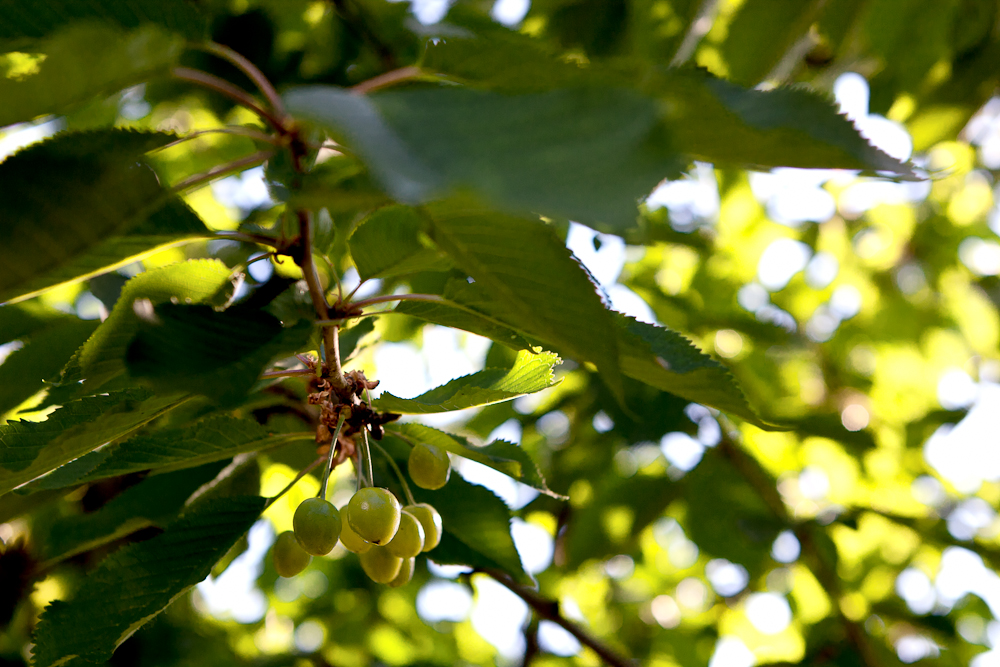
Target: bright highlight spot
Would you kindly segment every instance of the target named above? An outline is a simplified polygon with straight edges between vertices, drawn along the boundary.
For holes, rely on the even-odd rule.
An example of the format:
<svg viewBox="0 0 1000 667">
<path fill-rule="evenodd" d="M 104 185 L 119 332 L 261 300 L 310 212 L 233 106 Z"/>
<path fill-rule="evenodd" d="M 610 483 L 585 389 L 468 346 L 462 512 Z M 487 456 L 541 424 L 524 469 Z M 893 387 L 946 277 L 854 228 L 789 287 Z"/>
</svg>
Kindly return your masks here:
<svg viewBox="0 0 1000 667">
<path fill-rule="evenodd" d="M 768 635 L 778 634 L 787 628 L 792 619 L 791 609 L 786 599 L 781 595 L 774 593 L 753 593 L 747 597 L 745 604 L 746 614 L 751 623 L 758 631 Z"/>
<path fill-rule="evenodd" d="M 867 427 L 870 421 L 870 415 L 866 408 L 858 404 L 853 403 L 846 406 L 841 413 L 841 420 L 844 427 L 850 431 L 859 431 Z"/>
</svg>

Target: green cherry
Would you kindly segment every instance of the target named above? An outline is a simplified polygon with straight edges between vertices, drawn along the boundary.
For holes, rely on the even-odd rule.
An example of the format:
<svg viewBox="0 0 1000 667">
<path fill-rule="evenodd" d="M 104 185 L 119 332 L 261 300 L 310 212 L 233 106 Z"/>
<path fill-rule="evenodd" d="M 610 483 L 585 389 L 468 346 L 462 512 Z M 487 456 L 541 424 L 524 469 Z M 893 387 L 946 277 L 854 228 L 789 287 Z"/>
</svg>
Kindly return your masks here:
<svg viewBox="0 0 1000 667">
<path fill-rule="evenodd" d="M 359 536 L 351 527 L 349 521 L 344 521 L 342 525 L 340 537 L 341 542 L 347 550 L 357 554 L 363 553 L 371 549 L 373 545 Z"/>
<path fill-rule="evenodd" d="M 301 546 L 307 553 L 317 556 L 327 555 L 335 546 L 341 531 L 342 522 L 339 512 L 333 504 L 321 498 L 310 498 L 300 503 L 293 516 L 293 526 L 295 536 Z"/>
<path fill-rule="evenodd" d="M 421 524 L 415 516 L 406 511 L 402 511 L 398 530 L 393 538 L 385 547 L 391 554 L 404 559 L 415 557 L 423 549 L 425 538 L 424 532 Z"/>
<path fill-rule="evenodd" d="M 347 506 L 347 519 L 353 530 L 363 539 L 375 545 L 385 545 L 394 537 L 399 526 L 401 507 L 394 495 L 385 488 L 368 487 L 360 490 L 352 497 Z"/>
<path fill-rule="evenodd" d="M 310 563 L 312 556 L 302 549 L 292 531 L 285 531 L 278 536 L 273 547 L 272 555 L 275 569 L 280 576 L 288 578 L 293 577 L 302 572 Z"/>
<path fill-rule="evenodd" d="M 440 515 L 434 507 L 426 503 L 421 503 L 407 506 L 403 509 L 417 518 L 423 528 L 425 538 L 422 551 L 427 552 L 433 549 L 440 543 L 442 532 L 442 520 Z"/>
<path fill-rule="evenodd" d="M 433 445 L 422 443 L 417 445 L 411 450 L 408 460 L 408 471 L 415 484 L 423 489 L 435 490 L 444 486 L 448 481 L 451 469 L 450 462 L 447 452 Z"/>
<path fill-rule="evenodd" d="M 374 547 L 368 551 L 359 555 L 360 562 L 365 573 L 374 581 L 378 583 L 387 584 L 394 580 L 399 573 L 404 559 L 392 555 L 384 547 Z"/>
<path fill-rule="evenodd" d="M 411 557 L 402 560 L 401 568 L 397 576 L 387 584 L 392 588 L 396 588 L 404 585 L 411 580 L 415 569 L 415 558 Z"/>
</svg>

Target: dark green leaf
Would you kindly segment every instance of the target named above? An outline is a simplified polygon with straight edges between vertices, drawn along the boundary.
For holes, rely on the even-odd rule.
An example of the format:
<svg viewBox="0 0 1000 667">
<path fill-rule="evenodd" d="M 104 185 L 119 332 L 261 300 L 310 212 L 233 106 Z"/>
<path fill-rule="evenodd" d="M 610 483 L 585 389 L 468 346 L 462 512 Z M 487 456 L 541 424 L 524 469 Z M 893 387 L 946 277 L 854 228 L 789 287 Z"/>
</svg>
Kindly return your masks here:
<svg viewBox="0 0 1000 667">
<path fill-rule="evenodd" d="M 150 421 L 183 403 L 188 397 L 174 395 L 153 397 L 147 390 L 117 390 L 108 394 L 84 398 L 70 403 L 58 409 L 41 422 L 13 421 L 0 426 L 0 495 L 53 469 L 85 454 L 106 443 L 126 436 Z"/>
<path fill-rule="evenodd" d="M 810 24 L 815 20 L 822 3 L 793 0 L 747 0 L 737 11 L 729 26 L 727 37 L 723 43 L 721 51 L 727 67 L 727 79 L 745 86 L 756 86 L 767 76 L 796 41 L 807 34 Z M 769 38 L 761 39 L 766 34 Z"/>
<path fill-rule="evenodd" d="M 679 176 L 682 165 L 659 122 L 656 102 L 637 93 L 617 87 L 580 87 L 513 96 L 453 87 L 390 91 L 363 98 L 333 87 L 313 86 L 295 89 L 285 97 L 292 112 L 323 127 L 355 150 L 390 194 L 403 203 L 416 203 L 459 192 L 470 192 L 493 206 L 515 213 L 537 213 L 620 229 L 635 226 L 638 202 L 663 178 Z"/>
<path fill-rule="evenodd" d="M 415 422 L 387 425 L 387 430 L 397 433 L 415 443 L 419 442 L 431 444 L 450 452 L 485 465 L 550 496 L 561 499 L 565 497 L 555 493 L 548 486 L 538 467 L 525 450 L 519 446 L 502 440 L 494 441 L 484 446 L 474 446 L 464 437 L 448 433 Z"/>
<path fill-rule="evenodd" d="M 0 415 L 12 410 L 42 389 L 46 380 L 57 378 L 62 368 L 77 349 L 91 335 L 100 322 L 68 319 L 37 334 L 22 348 L 11 353 L 0 365 Z"/>
<path fill-rule="evenodd" d="M 413 316 L 429 322 L 465 330 L 491 339 L 511 348 L 518 349 L 528 349 L 534 344 L 511 325 L 495 316 L 488 314 L 488 307 L 496 305 L 479 284 L 471 284 L 462 280 L 451 280 L 447 284 L 441 301 L 402 301 L 395 307 L 395 312 Z"/>
<path fill-rule="evenodd" d="M 752 579 L 762 574 L 774 540 L 783 527 L 777 520 L 759 495 L 728 459 L 724 458 L 718 450 L 709 450 L 708 454 L 682 481 L 687 508 L 687 519 L 684 524 L 690 538 L 706 553 L 744 565 L 749 571 Z"/>
<path fill-rule="evenodd" d="M 69 315 L 53 308 L 36 299 L 15 304 L 8 304 L 0 306 L 0 345 L 19 339 L 25 340 L 33 335 L 53 326 L 76 319 L 75 315 Z"/>
<path fill-rule="evenodd" d="M 223 405 L 235 405 L 249 392 L 273 357 L 295 352 L 307 341 L 312 328 L 306 321 L 284 330 L 279 319 L 263 311 L 236 306 L 220 312 L 210 306 L 164 303 L 147 309 L 137 306 L 135 311 L 140 313 L 139 327 L 127 348 L 125 361 L 129 374 L 133 377 L 148 382 L 159 391 L 183 391 L 201 394 Z"/>
<path fill-rule="evenodd" d="M 503 570 L 522 583 L 532 583 L 531 578 L 524 570 L 510 533 L 511 512 L 503 501 L 486 488 L 466 482 L 460 475 L 452 474 L 446 486 L 434 491 L 412 487 L 415 501 L 428 503 L 435 507 L 442 517 L 443 529 L 441 543 L 427 554 L 434 562 Z M 381 444 L 400 465 L 405 465 L 410 447 L 398 439 L 387 435 Z M 395 474 L 385 468 L 384 457 L 375 454 L 373 463 L 382 466 L 386 479 L 392 479 Z"/>
<path fill-rule="evenodd" d="M 698 70 L 664 70 L 656 76 L 655 91 L 664 100 L 668 122 L 677 129 L 676 138 L 679 150 L 696 159 L 727 166 L 765 169 L 773 167 L 826 168 L 857 169 L 868 173 L 882 171 L 907 179 L 916 179 L 911 167 L 873 147 L 845 116 L 840 115 L 832 102 L 817 93 L 801 88 L 783 87 L 768 92 L 746 89 Z"/>
<path fill-rule="evenodd" d="M 592 282 L 550 226 L 532 221 L 496 215 L 439 209 L 433 223 L 434 239 L 495 303 L 497 309 L 485 312 L 502 313 L 504 320 L 569 357 L 593 362 L 614 394 L 621 398 L 622 388 L 614 328 L 610 312 L 603 305 Z"/>
<path fill-rule="evenodd" d="M 87 577 L 70 602 L 58 601 L 51 603 L 42 613 L 35 632 L 34 666 L 52 667 L 77 656 L 91 662 L 104 662 L 119 645 L 184 592 L 205 578 L 213 566 L 252 525 L 265 507 L 265 499 L 258 497 L 235 497 L 209 500 L 197 504 L 159 536 L 147 541 L 128 546 L 109 557 Z"/>
<path fill-rule="evenodd" d="M 266 429 L 253 420 L 218 415 L 184 428 L 170 429 L 147 435 L 136 436 L 116 446 L 104 448 L 86 455 L 52 472 L 27 487 L 33 490 L 61 488 L 140 471 L 151 470 L 155 473 L 162 473 L 196 466 L 233 457 L 240 453 L 262 451 L 293 442 L 314 440 L 313 432 L 269 434 Z"/>
<path fill-rule="evenodd" d="M 18 78 L 0 78 L 0 99 L 5 100 L 0 110 L 0 126 L 31 120 L 41 115 L 64 113 L 102 94 L 110 94 L 167 72 L 180 56 L 184 46 L 184 40 L 153 25 L 147 25 L 130 32 L 108 25 L 87 22 L 70 25 L 28 48 L 31 53 L 42 54 L 46 57 L 37 64 L 37 71 Z"/>
<path fill-rule="evenodd" d="M 205 21 L 200 15 L 196 4 L 188 0 L 173 1 L 155 0 L 118 0 L 114 2 L 96 3 L 89 0 L 0 0 L 0 40 L 14 40 L 28 38 L 42 38 L 64 26 L 83 20 L 103 21 L 129 30 L 151 22 L 192 40 L 204 37 Z"/>
<path fill-rule="evenodd" d="M 554 385 L 553 367 L 561 362 L 557 355 L 546 352 L 532 352 L 524 350 L 520 352 L 513 369 L 488 369 L 454 380 L 412 399 L 402 399 L 386 393 L 374 401 L 375 407 L 384 411 L 408 414 L 426 414 L 443 412 L 490 404 L 513 399 L 526 394 L 540 391 Z"/>
<path fill-rule="evenodd" d="M 138 274 L 126 283 L 116 304 L 109 316 L 81 349 L 78 355 L 79 369 L 86 381 L 87 390 L 92 391 L 112 379 L 123 376 L 127 372 L 125 358 L 129 345 L 139 329 L 141 321 L 135 310 L 135 302 L 144 298 L 153 306 L 173 300 L 186 303 L 196 303 L 208 301 L 230 284 L 230 270 L 221 262 L 214 260 L 191 260 Z"/>
<path fill-rule="evenodd" d="M 565 550 L 568 568 L 576 569 L 588 559 L 594 558 L 598 559 L 625 552 L 633 548 L 642 530 L 660 516 L 671 502 L 680 496 L 680 487 L 665 476 L 637 476 L 629 479 L 615 481 L 605 489 L 596 494 L 590 504 L 573 514 L 565 538 Z M 615 527 L 616 521 L 623 523 Z"/>
<path fill-rule="evenodd" d="M 358 225 L 348 241 L 352 257 L 362 280 L 381 278 L 425 271 L 446 270 L 450 263 L 436 249 L 423 232 L 426 224 L 412 208 L 405 206 L 391 206 L 376 210 Z"/>
<path fill-rule="evenodd" d="M 467 83 L 510 94 L 531 92 L 542 89 L 588 85 L 629 89 L 658 101 L 659 120 L 664 122 L 673 142 L 672 147 L 686 163 L 696 159 L 724 166 L 756 168 L 787 167 L 859 169 L 868 172 L 885 171 L 907 179 L 915 177 L 910 165 L 902 163 L 870 145 L 826 97 L 805 89 L 788 87 L 767 91 L 752 90 L 713 76 L 704 70 L 667 68 L 635 62 L 593 63 L 584 68 L 558 61 L 539 47 L 537 40 L 509 33 L 500 37 L 442 40 L 429 48 L 425 61 L 429 69 L 463 78 Z M 766 66 L 760 63 L 770 61 L 770 55 L 747 66 L 747 78 Z M 761 40 L 755 35 L 757 46 L 766 51 L 781 40 Z M 803 8 L 782 1 L 793 14 Z M 579 222 L 589 223 L 590 217 L 575 217 Z M 761 8 L 770 8 L 770 3 L 760 2 Z"/>
<path fill-rule="evenodd" d="M 85 133 L 65 133 L 16 153 L 0 164 L 0 179 L 11 193 L 0 204 L 0 230 L 6 240 L 0 248 L 0 301 L 21 300 L 60 284 L 83 279 L 118 266 L 166 245 L 181 243 L 208 233 L 198 217 L 184 204 L 163 189 L 151 169 L 140 163 L 143 153 L 170 142 L 172 135 L 121 130 L 105 130 Z"/>
<path fill-rule="evenodd" d="M 749 405 L 736 381 L 725 367 L 700 351 L 687 339 L 670 329 L 640 322 L 630 317 L 616 314 L 615 320 L 623 374 L 691 401 L 714 407 L 747 420 L 762 428 L 774 428 L 761 420 Z"/>
<path fill-rule="evenodd" d="M 53 523 L 46 533 L 42 546 L 43 557 L 47 561 L 61 560 L 80 552 L 92 549 L 150 526 L 163 527 L 176 516 L 190 496 L 204 484 L 211 481 L 223 467 L 223 462 L 148 478 L 128 489 L 95 512 L 62 518 Z"/>
</svg>

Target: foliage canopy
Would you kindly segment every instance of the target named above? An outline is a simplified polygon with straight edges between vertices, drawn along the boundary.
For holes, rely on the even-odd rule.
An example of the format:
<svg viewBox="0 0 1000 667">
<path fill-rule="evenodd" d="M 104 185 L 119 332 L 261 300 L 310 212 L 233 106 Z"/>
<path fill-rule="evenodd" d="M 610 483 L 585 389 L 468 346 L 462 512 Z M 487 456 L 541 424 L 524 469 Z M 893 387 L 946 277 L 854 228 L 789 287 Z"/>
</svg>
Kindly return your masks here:
<svg viewBox="0 0 1000 667">
<path fill-rule="evenodd" d="M 111 664 L 174 665 L 991 665 L 1000 613 L 1000 222 L 991 187 L 1000 167 L 1000 3 L 995 0 L 503 0 L 390 3 L 383 0 L 0 0 L 0 661 L 37 666 Z M 266 551 L 306 497 L 329 498 L 345 517 L 323 506 L 317 532 L 347 523 L 346 506 L 356 489 L 386 487 L 413 543 L 384 552 L 355 536 L 294 578 L 279 577 Z M 425 544 L 426 503 L 440 515 L 440 543 L 400 561 Z M 404 473 L 414 446 L 427 444 L 426 482 Z"/>
</svg>

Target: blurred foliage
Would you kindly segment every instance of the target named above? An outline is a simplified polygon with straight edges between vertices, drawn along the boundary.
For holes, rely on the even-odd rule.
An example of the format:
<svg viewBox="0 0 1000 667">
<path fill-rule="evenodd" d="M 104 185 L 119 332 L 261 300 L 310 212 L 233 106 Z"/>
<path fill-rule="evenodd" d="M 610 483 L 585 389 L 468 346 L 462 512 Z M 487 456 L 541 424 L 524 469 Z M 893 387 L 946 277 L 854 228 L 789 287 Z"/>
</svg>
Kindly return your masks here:
<svg viewBox="0 0 1000 667">
<path fill-rule="evenodd" d="M 0 0 L 0 144 L 65 131 L 0 163 L 0 396 L 0 664 L 141 665 L 596 665 L 598 653 L 552 634 L 553 608 L 613 651 L 648 666 L 994 664 L 1000 628 L 1000 470 L 996 466 L 1000 363 L 1000 217 L 994 198 L 1000 159 L 1000 4 L 995 0 L 580 0 L 401 2 L 378 0 L 132 0 L 100 3 Z M 418 351 L 426 364 L 450 365 L 430 343 L 445 325 L 494 340 L 471 374 L 416 398 L 382 398 L 390 409 L 415 413 L 467 408 L 450 422 L 393 424 L 373 454 L 375 482 L 406 496 L 391 463 L 404 467 L 409 438 L 434 440 L 462 461 L 443 490 L 415 492 L 444 516 L 443 544 L 418 562 L 412 583 L 394 590 L 372 583 L 341 546 L 293 579 L 279 578 L 264 551 L 320 482 L 313 472 L 279 495 L 317 457 L 312 438 L 320 417 L 301 378 L 257 380 L 266 369 L 288 370 L 322 347 L 296 241 L 295 207 L 314 210 L 312 258 L 331 303 L 364 280 L 368 298 L 410 292 L 436 296 L 344 324 L 339 351 L 346 367 L 378 380 L 391 348 Z M 205 36 L 240 53 L 275 84 L 303 125 L 310 171 L 303 176 L 250 109 L 168 73 L 180 65 L 250 90 L 252 82 L 229 62 L 191 45 Z M 495 579 L 471 568 L 503 571 L 555 606 L 533 607 L 510 642 L 496 641 L 490 614 L 519 614 Z M 580 230 L 598 257 L 625 257 L 617 282 L 584 273 L 563 245 Z M 182 187 L 218 166 L 265 167 L 255 195 L 247 172 L 210 187 Z M 829 101 L 853 84 L 851 119 L 873 139 L 897 137 L 891 156 L 869 144 Z M 609 312 L 624 288 L 641 298 L 659 329 Z M 333 471 L 330 499 L 342 507 L 356 486 L 349 464 Z M 229 575 L 257 578 L 226 608 L 216 598 Z M 536 569 L 515 550 L 552 542 L 553 556 Z M 357 95 L 349 87 L 403 72 L 393 89 Z M 667 189 L 635 207 L 665 177 Z M 263 238 L 285 245 L 271 257 Z M 480 339 L 459 333 L 469 351 Z"/>
</svg>

